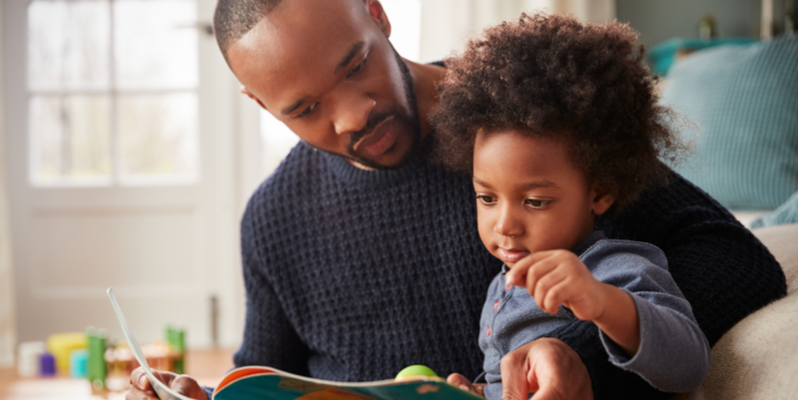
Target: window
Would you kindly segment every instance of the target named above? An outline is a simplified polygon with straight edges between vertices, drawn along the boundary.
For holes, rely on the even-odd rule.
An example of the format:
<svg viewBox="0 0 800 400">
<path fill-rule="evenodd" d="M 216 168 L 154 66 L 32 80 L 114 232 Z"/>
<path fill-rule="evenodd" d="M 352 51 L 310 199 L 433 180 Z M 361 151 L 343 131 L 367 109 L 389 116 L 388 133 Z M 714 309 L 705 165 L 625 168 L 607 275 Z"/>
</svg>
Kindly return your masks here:
<svg viewBox="0 0 800 400">
<path fill-rule="evenodd" d="M 28 95 L 29 178 L 33 186 L 103 186 L 169 184 L 190 184 L 199 181 L 198 116 L 198 36 L 194 24 L 197 19 L 196 0 L 32 0 L 28 7 L 27 83 Z"/>
</svg>

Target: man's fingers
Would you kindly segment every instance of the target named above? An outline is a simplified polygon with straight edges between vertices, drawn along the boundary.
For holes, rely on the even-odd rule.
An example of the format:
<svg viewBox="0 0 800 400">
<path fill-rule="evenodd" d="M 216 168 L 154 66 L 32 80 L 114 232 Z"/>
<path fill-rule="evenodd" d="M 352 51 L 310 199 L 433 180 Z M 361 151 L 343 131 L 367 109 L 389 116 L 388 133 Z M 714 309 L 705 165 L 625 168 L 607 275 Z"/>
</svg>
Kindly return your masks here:
<svg viewBox="0 0 800 400">
<path fill-rule="evenodd" d="M 130 382 L 133 387 L 143 391 L 150 390 L 152 389 L 146 377 L 146 375 L 142 367 L 138 367 L 131 372 Z"/>
<path fill-rule="evenodd" d="M 179 375 L 174 378 L 170 387 L 177 392 L 193 399 L 206 399 L 207 397 L 205 392 L 196 380 L 186 375 Z"/>
<path fill-rule="evenodd" d="M 549 385 L 543 387 L 535 393 L 531 400 L 565 400 L 569 399 L 568 395 L 557 390 L 555 386 Z"/>
<path fill-rule="evenodd" d="M 520 348 L 513 352 L 509 353 L 501 359 L 501 377 L 503 384 L 502 389 L 503 391 L 501 400 L 527 400 L 528 388 L 527 374 L 528 370 L 527 359 L 526 355 L 521 357 L 517 355 Z"/>
</svg>

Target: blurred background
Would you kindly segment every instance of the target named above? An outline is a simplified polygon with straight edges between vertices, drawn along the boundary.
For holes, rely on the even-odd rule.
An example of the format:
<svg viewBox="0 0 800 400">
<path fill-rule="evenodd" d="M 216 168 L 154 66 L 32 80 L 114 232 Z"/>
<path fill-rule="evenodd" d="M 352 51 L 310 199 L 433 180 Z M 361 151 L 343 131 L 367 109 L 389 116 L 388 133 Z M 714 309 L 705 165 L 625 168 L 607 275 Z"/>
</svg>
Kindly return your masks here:
<svg viewBox="0 0 800 400">
<path fill-rule="evenodd" d="M 187 348 L 236 347 L 241 338 L 244 318 L 244 299 L 238 250 L 238 222 L 251 192 L 276 166 L 298 139 L 238 91 L 239 85 L 220 55 L 210 28 L 214 0 L 2 0 L 2 81 L 0 145 L 0 366 L 13 366 L 17 343 L 44 340 L 56 332 L 82 332 L 89 326 L 107 329 L 109 338 L 122 338 L 104 290 L 113 286 L 140 343 L 163 337 L 164 327 L 172 323 L 185 329 Z M 653 47 L 673 39 L 742 38 L 757 40 L 797 28 L 797 0 L 382 0 L 393 27 L 391 41 L 403 57 L 424 63 L 442 59 L 486 26 L 518 17 L 520 12 L 540 10 L 573 14 L 584 21 L 603 22 L 616 19 L 632 24 L 644 45 Z"/>
</svg>

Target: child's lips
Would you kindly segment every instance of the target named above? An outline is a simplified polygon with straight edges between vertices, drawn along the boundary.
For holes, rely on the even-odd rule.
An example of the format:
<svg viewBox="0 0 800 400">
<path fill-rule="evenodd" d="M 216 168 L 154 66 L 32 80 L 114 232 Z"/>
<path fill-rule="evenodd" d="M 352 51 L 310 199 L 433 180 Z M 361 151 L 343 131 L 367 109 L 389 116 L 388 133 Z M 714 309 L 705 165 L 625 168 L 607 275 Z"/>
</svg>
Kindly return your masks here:
<svg viewBox="0 0 800 400">
<path fill-rule="evenodd" d="M 498 246 L 498 255 L 501 260 L 506 263 L 515 263 L 517 262 L 529 254 L 531 253 L 527 250 L 515 249 L 506 249 Z"/>
</svg>

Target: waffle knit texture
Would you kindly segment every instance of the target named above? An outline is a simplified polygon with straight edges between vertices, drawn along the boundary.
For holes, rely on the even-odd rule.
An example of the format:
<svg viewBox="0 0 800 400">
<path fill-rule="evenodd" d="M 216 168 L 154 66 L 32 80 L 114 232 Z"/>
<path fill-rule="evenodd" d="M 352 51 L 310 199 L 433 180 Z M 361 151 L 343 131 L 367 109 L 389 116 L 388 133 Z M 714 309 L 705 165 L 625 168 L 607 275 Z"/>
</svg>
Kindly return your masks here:
<svg viewBox="0 0 800 400">
<path fill-rule="evenodd" d="M 424 363 L 443 377 L 455 371 L 472 378 L 481 374 L 483 357 L 477 342 L 480 314 L 489 283 L 497 273 L 497 260 L 484 248 L 477 233 L 475 200 L 470 177 L 430 164 L 425 149 L 400 170 L 366 171 L 353 167 L 342 158 L 315 150 L 301 142 L 251 197 L 241 224 L 243 269 L 247 300 L 246 326 L 242 346 L 234 356 L 235 365 L 265 365 L 316 378 L 340 381 L 369 381 L 393 378 L 404 366 Z M 676 175 L 670 186 L 650 190 L 637 204 L 613 221 L 598 219 L 598 226 L 608 237 L 649 242 L 665 250 L 673 277 L 691 304 L 699 324 L 711 344 L 745 315 L 786 294 L 785 278 L 773 256 L 720 205 L 699 189 Z M 576 321 L 548 334 L 564 341 L 579 353 L 591 376 L 595 398 L 665 398 L 637 375 L 612 366 L 593 323 Z"/>
</svg>

